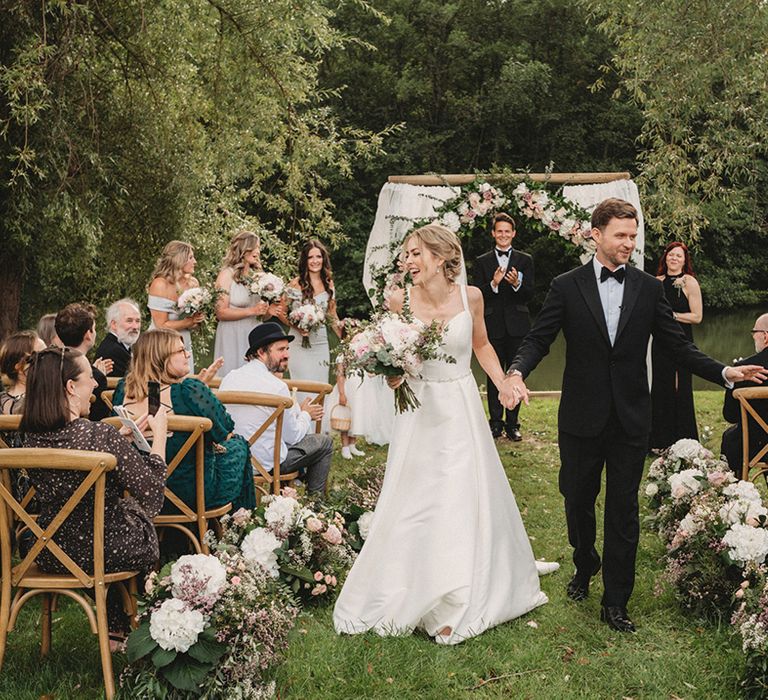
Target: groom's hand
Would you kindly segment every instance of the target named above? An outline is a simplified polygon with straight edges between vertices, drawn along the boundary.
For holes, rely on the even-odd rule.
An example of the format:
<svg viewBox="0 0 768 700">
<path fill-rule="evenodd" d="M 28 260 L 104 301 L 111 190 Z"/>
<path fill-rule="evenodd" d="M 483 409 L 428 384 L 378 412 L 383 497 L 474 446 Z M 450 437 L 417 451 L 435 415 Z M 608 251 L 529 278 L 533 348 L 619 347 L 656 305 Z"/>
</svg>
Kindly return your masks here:
<svg viewBox="0 0 768 700">
<path fill-rule="evenodd" d="M 514 409 L 522 400 L 527 406 L 529 403 L 529 391 L 522 378 L 519 374 L 506 376 L 502 384 L 499 394 L 499 400 L 507 409 Z"/>
<path fill-rule="evenodd" d="M 750 381 L 759 384 L 768 379 L 768 370 L 760 365 L 739 365 L 741 366 L 727 367 L 725 371 L 725 377 L 729 382 Z"/>
</svg>

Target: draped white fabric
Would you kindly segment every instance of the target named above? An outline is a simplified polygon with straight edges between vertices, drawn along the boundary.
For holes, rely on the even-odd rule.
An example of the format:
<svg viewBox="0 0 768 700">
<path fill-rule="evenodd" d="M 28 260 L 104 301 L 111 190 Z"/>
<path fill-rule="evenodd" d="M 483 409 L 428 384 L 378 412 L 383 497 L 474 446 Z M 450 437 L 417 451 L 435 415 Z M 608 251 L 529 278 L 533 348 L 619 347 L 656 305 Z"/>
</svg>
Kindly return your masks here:
<svg viewBox="0 0 768 700">
<path fill-rule="evenodd" d="M 615 180 L 611 182 L 582 185 L 568 185 L 563 187 L 563 196 L 582 207 L 591 214 L 596 205 L 605 199 L 612 197 L 619 198 L 629 202 L 635 206 L 639 214 L 637 245 L 632 257 L 632 264 L 639 269 L 644 269 L 644 220 L 637 185 L 631 180 Z M 586 262 L 591 254 L 586 254 L 582 256 L 582 262 Z"/>
<path fill-rule="evenodd" d="M 367 246 L 363 274 L 363 284 L 367 291 L 372 287 L 371 266 L 389 263 L 389 243 L 393 240 L 400 240 L 411 227 L 414 219 L 433 217 L 438 206 L 460 191 L 458 187 L 438 186 L 419 186 L 387 182 L 380 191 L 377 211 Z M 564 186 L 563 195 L 590 212 L 601 201 L 609 197 L 617 197 L 630 202 L 638 209 L 639 219 L 637 248 L 633 256 L 633 264 L 643 270 L 644 222 L 637 187 L 632 180 L 617 180 L 606 183 Z M 465 277 L 463 273 L 459 283 L 465 283 Z M 585 262 L 590 255 L 584 255 Z"/>
</svg>

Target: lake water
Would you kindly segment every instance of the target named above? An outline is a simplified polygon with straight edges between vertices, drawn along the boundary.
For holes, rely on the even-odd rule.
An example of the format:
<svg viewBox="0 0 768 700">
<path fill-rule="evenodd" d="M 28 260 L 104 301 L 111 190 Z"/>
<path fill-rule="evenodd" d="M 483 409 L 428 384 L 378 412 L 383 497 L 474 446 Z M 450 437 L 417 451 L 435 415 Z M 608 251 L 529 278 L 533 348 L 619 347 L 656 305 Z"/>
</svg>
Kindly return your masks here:
<svg viewBox="0 0 768 700">
<path fill-rule="evenodd" d="M 731 364 L 735 358 L 746 357 L 754 354 L 754 344 L 750 332 L 757 317 L 767 310 L 759 308 L 745 308 L 722 312 L 705 312 L 704 318 L 701 324 L 694 327 L 694 342 L 703 352 L 725 364 Z M 560 390 L 565 357 L 565 342 L 563 336 L 559 334 L 548 355 L 526 381 L 527 386 L 532 390 Z M 720 387 L 694 376 L 694 390 L 713 390 L 722 391 Z M 474 360 L 473 370 L 480 383 L 485 384 L 485 375 Z"/>
</svg>

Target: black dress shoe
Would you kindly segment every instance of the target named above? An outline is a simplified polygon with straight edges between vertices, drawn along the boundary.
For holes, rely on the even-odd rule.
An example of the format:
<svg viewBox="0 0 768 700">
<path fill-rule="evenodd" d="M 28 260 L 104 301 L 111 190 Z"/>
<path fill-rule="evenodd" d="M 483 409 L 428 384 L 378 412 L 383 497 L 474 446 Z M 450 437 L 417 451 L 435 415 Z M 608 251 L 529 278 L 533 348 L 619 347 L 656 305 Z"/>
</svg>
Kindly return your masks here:
<svg viewBox="0 0 768 700">
<path fill-rule="evenodd" d="M 501 428 L 493 428 L 492 426 L 491 431 L 492 437 L 495 439 L 501 438 L 503 434 L 503 432 Z"/>
<path fill-rule="evenodd" d="M 566 590 L 567 595 L 570 599 L 578 602 L 586 599 L 588 595 L 590 581 L 591 577 L 598 573 L 601 567 L 601 563 L 597 563 L 588 576 L 583 576 L 577 571 L 567 585 Z"/>
<path fill-rule="evenodd" d="M 620 632 L 633 633 L 637 630 L 629 617 L 626 608 L 618 606 L 603 606 L 601 609 L 601 620 L 609 625 L 613 629 Z"/>
<path fill-rule="evenodd" d="M 520 430 L 517 428 L 511 430 L 507 430 L 506 433 L 507 436 L 511 441 L 516 442 L 522 441 L 522 436 Z"/>
</svg>

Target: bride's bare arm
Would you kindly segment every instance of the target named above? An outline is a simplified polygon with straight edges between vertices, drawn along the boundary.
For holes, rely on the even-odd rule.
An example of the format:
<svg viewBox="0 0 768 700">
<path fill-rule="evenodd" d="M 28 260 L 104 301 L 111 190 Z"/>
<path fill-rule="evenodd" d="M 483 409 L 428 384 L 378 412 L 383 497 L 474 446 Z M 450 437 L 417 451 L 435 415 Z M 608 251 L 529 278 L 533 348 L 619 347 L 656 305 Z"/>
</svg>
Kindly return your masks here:
<svg viewBox="0 0 768 700">
<path fill-rule="evenodd" d="M 473 350 L 482 368 L 501 392 L 504 374 L 497 355 L 489 341 L 484 320 L 484 303 L 481 291 L 477 287 L 467 286 L 467 293 L 473 324 L 472 340 Z"/>
</svg>

